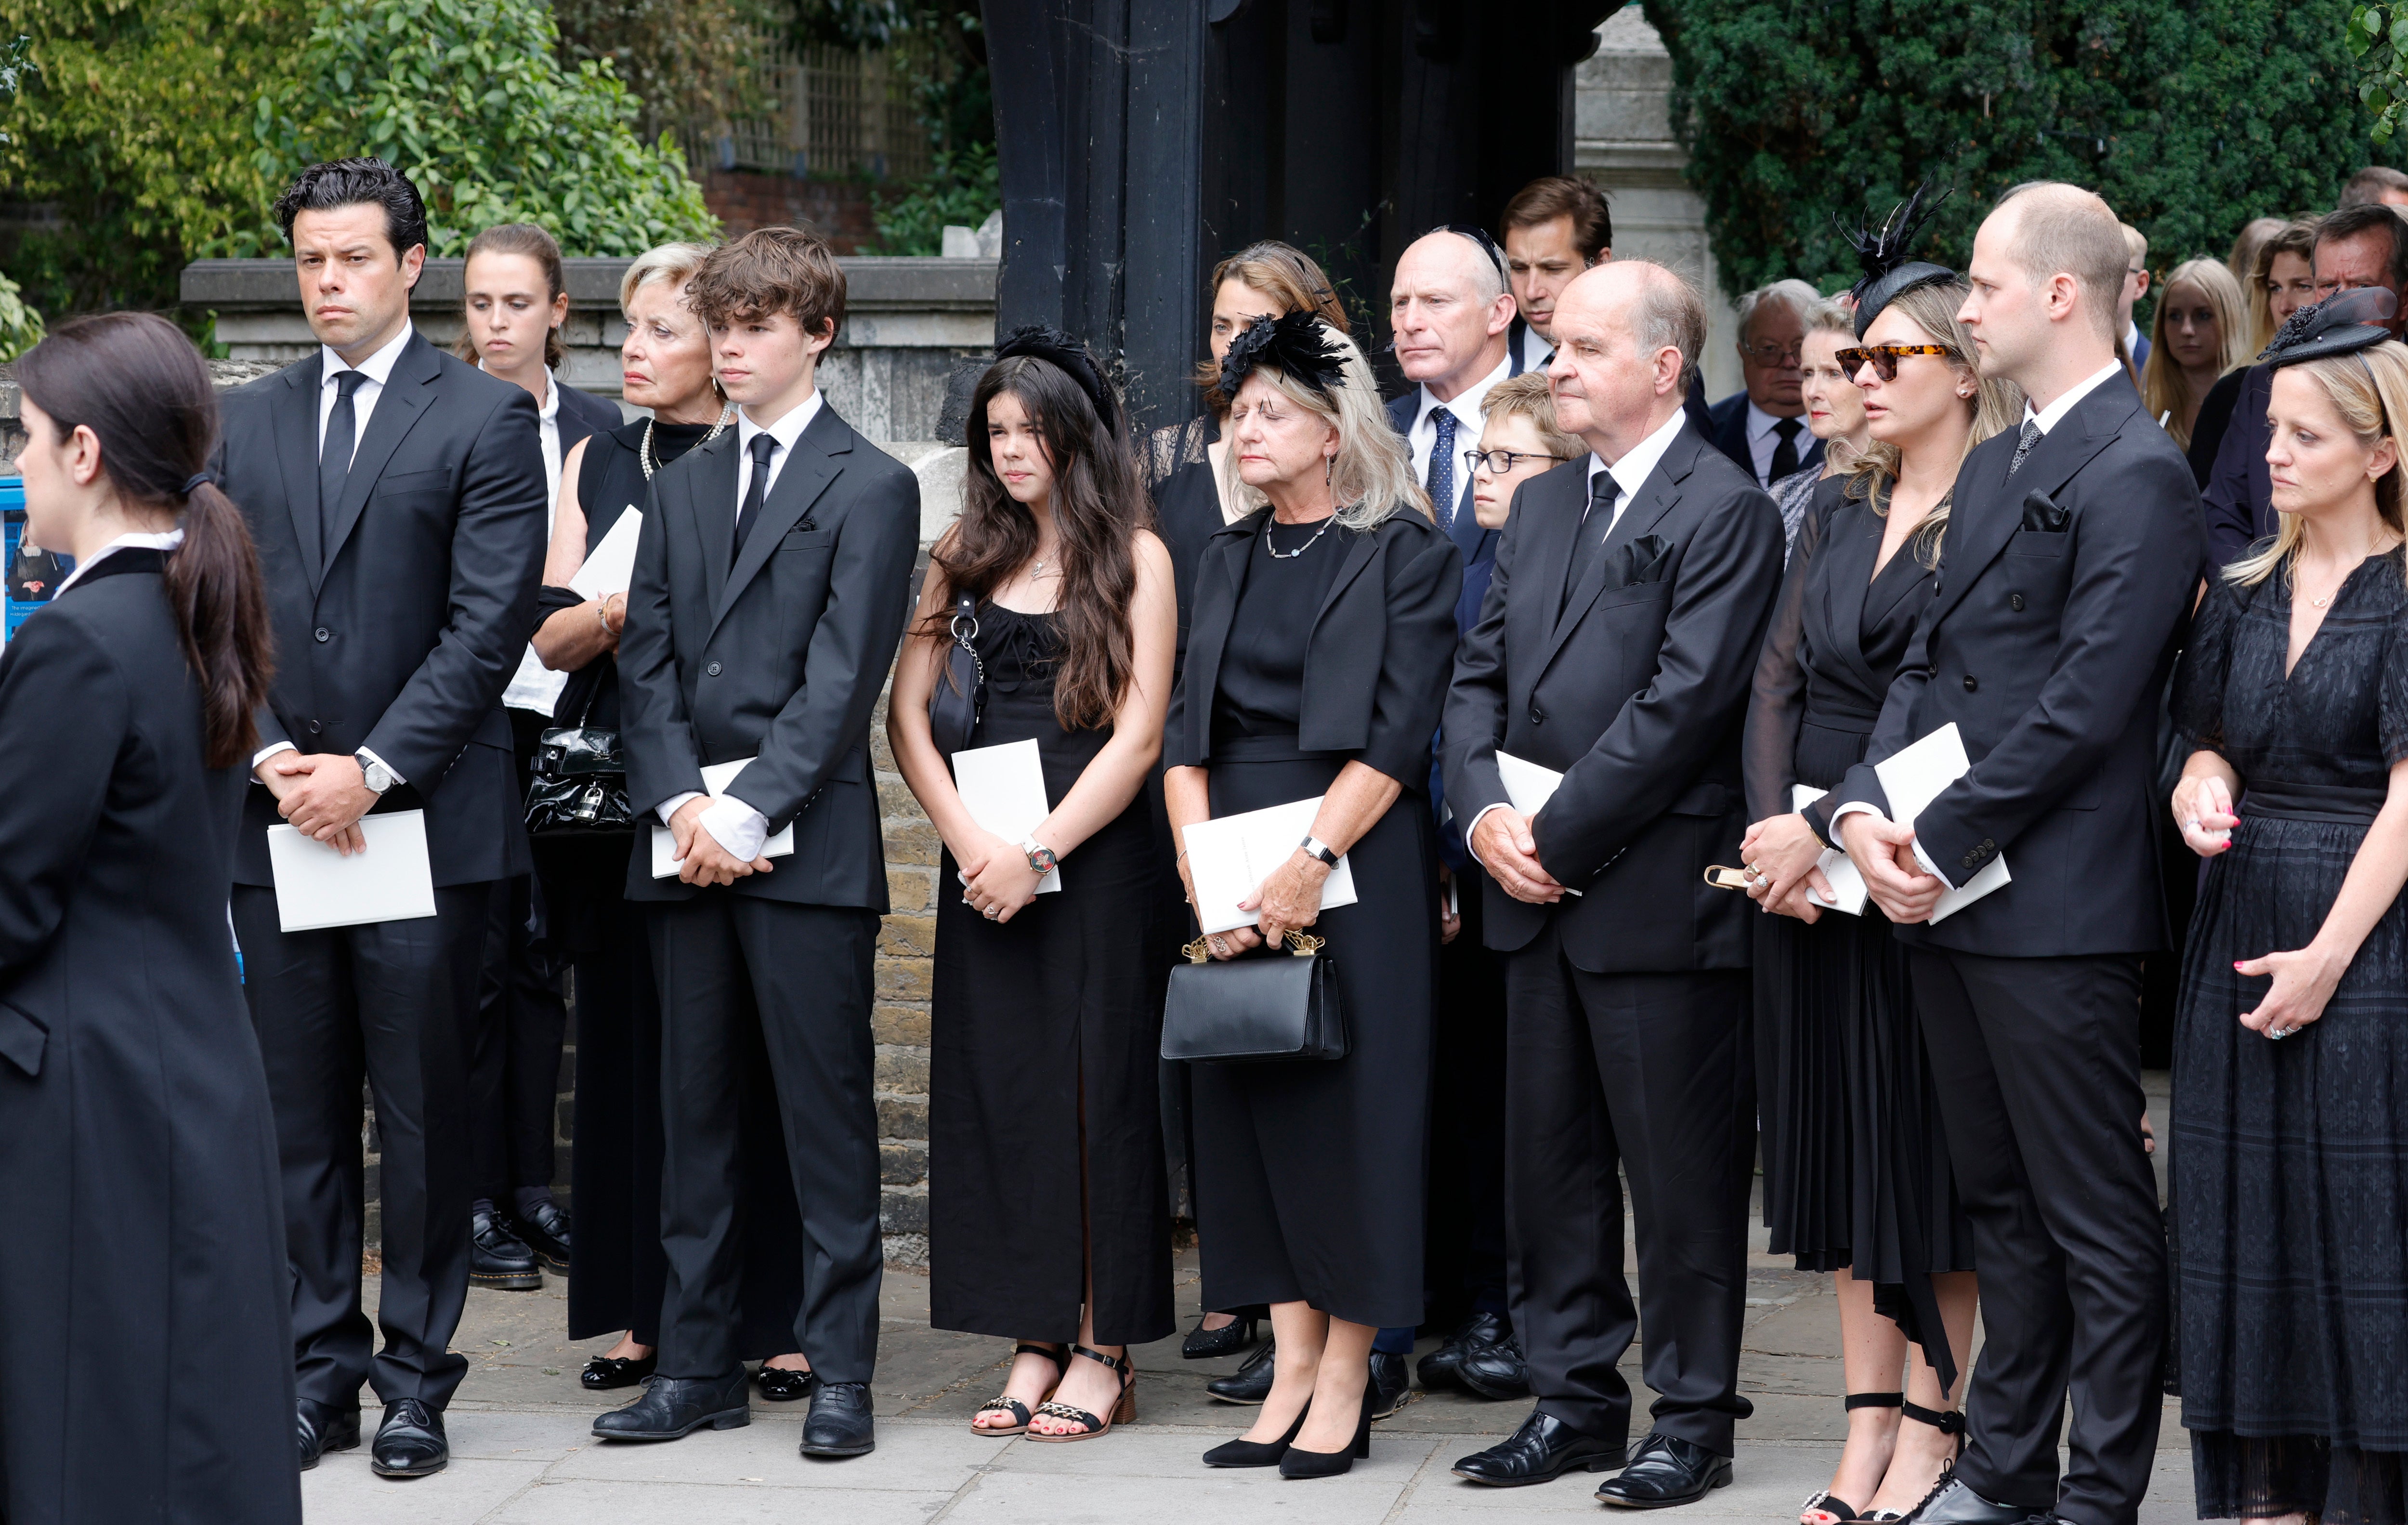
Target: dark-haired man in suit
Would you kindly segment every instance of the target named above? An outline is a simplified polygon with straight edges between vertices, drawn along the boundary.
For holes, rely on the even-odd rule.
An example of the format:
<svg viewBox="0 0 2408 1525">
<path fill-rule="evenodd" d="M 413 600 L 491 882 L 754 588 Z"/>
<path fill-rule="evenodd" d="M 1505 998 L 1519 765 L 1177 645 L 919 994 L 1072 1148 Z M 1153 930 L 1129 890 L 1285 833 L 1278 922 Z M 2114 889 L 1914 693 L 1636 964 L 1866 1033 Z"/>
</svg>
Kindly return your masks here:
<svg viewBox="0 0 2408 1525">
<path fill-rule="evenodd" d="M 1508 1002 L 1506 1195 L 1512 1309 L 1537 1407 L 1512 1438 L 1456 1463 L 1458 1476 L 1506 1487 L 1624 1466 L 1632 1395 L 1615 1368 L 1641 1321 L 1623 1271 L 1621 1170 L 1630 1182 L 1647 1338 L 1645 1377 L 1657 1395 L 1651 1431 L 1599 1500 L 1630 1508 L 1684 1504 L 1730 1481 L 1734 1421 L 1752 1410 L 1736 1390 L 1754 1132 L 1747 901 L 1699 882 L 1708 864 L 1731 861 L 1745 825 L 1739 737 L 1755 663 L 1784 567 L 1784 527 L 1773 501 L 1687 421 L 1684 392 L 1706 332 L 1702 300 L 1669 269 L 1617 261 L 1583 273 L 1557 301 L 1552 382 L 1559 424 L 1591 450 L 1518 489 L 1477 626 L 1463 640 L 1443 720 L 1446 795 L 1488 874 L 1486 943 L 1506 957 Z M 1499 770 L 1500 752 L 1563 774 L 1551 800 L 1527 817 L 1512 806 Z"/>
<path fill-rule="evenodd" d="M 530 869 L 501 694 L 526 641 L 545 546 L 547 491 L 535 405 L 525 391 L 440 352 L 411 326 L 408 299 L 424 260 L 424 208 L 408 179 L 378 159 L 314 165 L 278 201 L 319 352 L 226 397 L 219 467 L 227 494 L 245 512 L 265 575 L 279 666 L 240 841 L 231 908 L 277 1116 L 294 1292 L 300 1465 L 360 1442 L 359 1387 L 368 1381 L 386 1406 L 371 1460 L 382 1475 L 423 1476 L 449 1461 L 442 1413 L 467 1366 L 448 1345 L 465 1304 L 469 1271 L 468 1048 L 493 884 Z M 323 842 L 356 848 L 364 814 L 423 809 L 437 915 L 291 933 L 281 929 L 265 832 L 280 819 Z M 363 1073 L 373 1095 L 380 1150 L 383 1350 L 361 1307 Z"/>
</svg>

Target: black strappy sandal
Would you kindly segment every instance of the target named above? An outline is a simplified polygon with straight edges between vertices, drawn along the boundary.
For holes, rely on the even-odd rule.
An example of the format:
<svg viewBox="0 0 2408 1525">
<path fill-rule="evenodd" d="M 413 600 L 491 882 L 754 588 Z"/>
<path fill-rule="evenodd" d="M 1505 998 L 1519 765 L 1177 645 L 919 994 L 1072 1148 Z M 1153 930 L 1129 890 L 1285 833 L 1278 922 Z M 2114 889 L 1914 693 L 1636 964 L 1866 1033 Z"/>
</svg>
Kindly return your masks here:
<svg viewBox="0 0 2408 1525">
<path fill-rule="evenodd" d="M 1844 1501 L 1837 1499 L 1827 1490 L 1819 1490 L 1799 1505 L 1800 1525 L 1807 1525 L 1805 1518 L 1811 1511 L 1828 1515 L 1835 1525 L 1842 1525 L 1869 1518 Z M 1911 1409 L 1902 1392 L 1869 1392 L 1846 1395 L 1843 1407 L 1850 1412 L 1865 1408 L 1889 1408 Z"/>
<path fill-rule="evenodd" d="M 1134 1393 L 1135 1369 L 1126 1357 L 1113 1358 L 1074 1342 L 1069 1347 L 1071 1357 L 1089 1359 L 1121 1374 L 1121 1391 L 1109 1417 L 1104 1418 L 1071 1405 L 1050 1401 L 1040 1405 L 1035 1413 L 1081 1424 L 1085 1428 L 1070 1433 L 1052 1434 L 1029 1431 L 1026 1437 L 1032 1442 L 1054 1443 L 1085 1440 L 1108 1433 L 1115 1423 L 1133 1422 L 1135 1414 Z"/>
<path fill-rule="evenodd" d="M 1910 1403 L 1901 1402 L 1902 1417 L 1928 1425 L 1956 1439 L 1956 1453 L 1942 1469 L 1923 1500 L 1916 1506 L 1917 1511 L 1951 1481 L 1956 1465 L 1963 1452 L 1966 1423 L 1961 1410 L 1936 1411 Z M 1873 1511 L 1860 1518 L 1871 1525 L 1896 1525 L 1909 1516 L 1892 1511 Z"/>
<path fill-rule="evenodd" d="M 974 1433 L 990 1436 L 1010 1436 L 1025 1433 L 1032 1415 L 1030 1408 L 1018 1400 L 1000 1395 L 974 1412 L 970 1427 Z M 1014 1358 L 1023 1353 L 1036 1354 L 1053 1362 L 1056 1368 L 1055 1388 L 1067 1370 L 1067 1360 L 1060 1347 L 1017 1343 L 1012 1350 Z M 986 1427 L 976 1422 L 979 1417 L 992 1413 L 1008 1413 L 1013 1417 L 1015 1423 L 1009 1427 Z M 1053 1388 L 1048 1388 L 1049 1399 Z"/>
</svg>

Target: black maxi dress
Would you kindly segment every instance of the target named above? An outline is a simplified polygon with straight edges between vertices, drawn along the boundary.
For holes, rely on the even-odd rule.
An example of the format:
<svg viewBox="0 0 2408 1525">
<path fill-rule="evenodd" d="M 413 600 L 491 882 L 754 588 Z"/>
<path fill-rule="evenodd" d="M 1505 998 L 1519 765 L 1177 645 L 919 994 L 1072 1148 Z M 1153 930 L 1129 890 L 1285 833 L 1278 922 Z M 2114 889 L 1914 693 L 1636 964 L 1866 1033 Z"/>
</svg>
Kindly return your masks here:
<svg viewBox="0 0 2408 1525">
<path fill-rule="evenodd" d="M 2399 553 L 2369 558 L 2347 578 L 2297 666 L 2286 676 L 2291 599 L 2284 569 L 2247 589 L 2215 580 L 2202 603 L 2178 672 L 2174 716 L 2192 745 L 2219 752 L 2244 784 L 2230 848 L 2211 860 L 2191 926 L 2175 1038 L 2172 1146 L 2179 1367 L 2200 1518 L 2259 1517 L 2303 1510 L 2311 1519 L 2391 1525 L 2408 1518 L 2402 1461 L 2408 1450 L 2408 899 L 2394 901 L 2362 943 L 2318 1020 L 2279 1043 L 2239 1025 L 2268 993 L 2270 979 L 2239 975 L 2234 961 L 2308 946 L 2321 928 L 2386 791 L 2388 768 L 2408 755 L 2408 585 Z"/>
<path fill-rule="evenodd" d="M 931 1320 L 935 1327 L 996 1336 L 1068 1342 L 1078 1337 L 1083 1294 L 1082 1235 L 1092 1250 L 1094 1340 L 1103 1345 L 1144 1345 L 1174 1330 L 1168 1201 L 1157 1097 L 1161 973 L 1155 966 L 1158 861 L 1143 796 L 1061 860 L 1061 890 L 1039 895 L 1007 923 L 991 923 L 963 901 L 951 851 L 941 856 L 931 1016 L 930 1214 Z M 1050 804 L 1059 804 L 1111 736 L 1111 727 L 1066 730 L 1054 714 L 1054 676 L 1062 643 L 1054 618 L 986 603 L 976 612 L 988 696 L 971 745 L 1038 741 Z"/>
<path fill-rule="evenodd" d="M 1828 911 L 1813 925 L 1772 914 L 1756 917 L 1756 1035 L 1764 1171 L 1764 1211 L 1772 1253 L 1793 1255 L 1800 1271 L 1840 1271 L 1874 1283 L 1877 1307 L 1898 1320 L 1948 1385 L 1956 1372 L 1930 1285 L 1931 1273 L 1972 1269 L 1971 1236 L 1955 1188 L 1940 1111 L 1912 996 L 1908 958 L 1881 912 L 1869 901 L 1859 916 Z M 1801 525 L 1759 668 L 1746 727 L 1746 779 L 1751 820 L 1790 813 L 1793 784 L 1832 789 L 1863 756 L 1889 685 L 1936 583 L 1912 540 L 1874 574 L 1885 522 L 1839 477 L 1821 482 Z"/>
<path fill-rule="evenodd" d="M 629 855 L 649 823 L 637 829 L 532 838 L 554 939 L 573 969 L 576 1107 L 571 1176 L 576 1222 L 568 1292 L 569 1335 L 581 1341 L 625 1329 L 639 1345 L 657 1345 L 666 1271 L 660 1238 L 661 1116 L 660 1009 L 641 910 L 624 898 Z M 750 1360 L 789 1352 L 801 1299 L 800 1227 L 765 1052 L 748 1069 L 758 1084 L 742 1099 L 747 1194 L 738 1351 Z M 640 511 L 650 489 L 638 453 L 647 424 L 640 420 L 590 438 L 577 483 L 591 554 L 624 511 Z M 607 652 L 569 676 L 554 712 L 555 725 L 618 728 L 620 701 L 615 658 Z M 673 462 L 710 433 L 710 425 L 652 424 L 654 466 Z M 569 589 L 546 586 L 540 593 L 538 622 L 585 600 Z"/>
<path fill-rule="evenodd" d="M 206 768 L 201 705 L 165 594 L 161 551 L 125 548 L 92 561 L 83 575 L 22 625 L 0 663 L 0 1518 L 17 1525 L 300 1525 L 293 1345 L 278 1144 L 260 1049 L 244 1002 L 226 912 L 247 770 Z"/>
</svg>

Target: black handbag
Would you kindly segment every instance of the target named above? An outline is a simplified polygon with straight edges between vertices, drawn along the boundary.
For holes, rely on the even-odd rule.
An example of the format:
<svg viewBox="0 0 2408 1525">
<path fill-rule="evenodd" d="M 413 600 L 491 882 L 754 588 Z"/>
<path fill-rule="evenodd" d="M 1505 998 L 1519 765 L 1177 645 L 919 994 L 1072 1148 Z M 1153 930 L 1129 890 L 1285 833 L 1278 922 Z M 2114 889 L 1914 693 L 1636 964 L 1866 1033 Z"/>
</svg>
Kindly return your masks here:
<svg viewBox="0 0 2408 1525">
<path fill-rule="evenodd" d="M 631 830 L 634 823 L 619 732 L 585 725 L 601 684 L 596 683 L 575 726 L 545 729 L 540 735 L 526 801 L 525 827 L 531 834 L 551 836 Z"/>
<path fill-rule="evenodd" d="M 948 648 L 945 667 L 927 701 L 931 737 L 939 755 L 946 756 L 968 748 L 982 711 L 985 695 L 985 677 L 982 660 L 973 643 L 978 632 L 974 600 L 968 594 L 959 597 L 949 628 L 954 644 Z"/>
<path fill-rule="evenodd" d="M 1183 948 L 1190 961 L 1171 971 L 1166 1001 L 1161 1051 L 1164 1059 L 1201 1062 L 1247 1062 L 1341 1059 L 1349 1049 L 1344 1015 L 1326 938 L 1290 932 L 1285 939 L 1292 956 L 1211 960 L 1202 938 Z"/>
</svg>

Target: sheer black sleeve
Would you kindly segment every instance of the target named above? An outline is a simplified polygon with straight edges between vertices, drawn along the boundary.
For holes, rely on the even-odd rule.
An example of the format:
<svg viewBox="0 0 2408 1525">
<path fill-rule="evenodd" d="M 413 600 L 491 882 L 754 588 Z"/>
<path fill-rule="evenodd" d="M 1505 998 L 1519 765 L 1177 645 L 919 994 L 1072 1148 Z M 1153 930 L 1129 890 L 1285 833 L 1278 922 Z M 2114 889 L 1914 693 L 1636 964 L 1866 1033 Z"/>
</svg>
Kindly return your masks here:
<svg viewBox="0 0 2408 1525">
<path fill-rule="evenodd" d="M 1182 424 L 1156 429 L 1148 437 L 1142 451 L 1142 466 L 1146 490 L 1153 495 L 1181 467 L 1208 459 L 1205 453 L 1213 434 L 1211 419 L 1200 415 Z"/>
<path fill-rule="evenodd" d="M 1835 477 L 1819 483 L 1797 530 L 1782 588 L 1757 664 L 1743 732 L 1743 772 L 1750 822 L 1790 813 L 1791 787 L 1796 781 L 1795 746 L 1805 700 L 1802 611 L 1817 550 L 1838 506 L 1845 500 L 1845 477 Z"/>
<path fill-rule="evenodd" d="M 2195 616 L 2177 668 L 2170 709 L 2174 727 L 2192 750 L 2224 751 L 2224 714 L 2232 636 L 2242 612 L 2242 597 L 2233 585 L 2220 577 L 2213 577 Z M 2387 741 L 2389 707 L 2386 705 L 2386 733 Z"/>
<path fill-rule="evenodd" d="M 2408 608 L 2404 608 L 2393 617 L 2385 654 L 2380 691 L 2380 740 L 2386 765 L 2396 765 L 2408 756 Z"/>
</svg>

